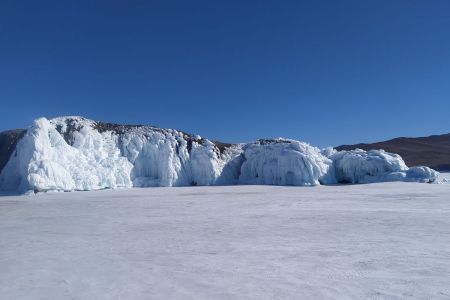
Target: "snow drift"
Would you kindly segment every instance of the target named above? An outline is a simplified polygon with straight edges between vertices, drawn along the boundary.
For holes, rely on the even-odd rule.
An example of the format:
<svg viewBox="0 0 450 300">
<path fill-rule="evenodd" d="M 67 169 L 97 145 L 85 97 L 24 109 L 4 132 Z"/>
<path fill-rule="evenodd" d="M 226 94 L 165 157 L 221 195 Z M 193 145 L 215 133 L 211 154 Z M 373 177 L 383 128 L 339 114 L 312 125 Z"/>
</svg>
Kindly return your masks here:
<svg viewBox="0 0 450 300">
<path fill-rule="evenodd" d="M 426 167 L 408 168 L 400 156 L 379 150 L 365 151 L 361 150 L 343 151 L 338 152 L 330 148 L 322 150 L 302 142 L 284 139 L 262 140 L 252 143 L 231 145 L 211 141 L 196 135 L 192 135 L 176 130 L 145 126 L 120 125 L 93 121 L 80 117 L 63 117 L 48 120 L 44 118 L 37 119 L 18 142 L 8 161 L 0 174 L 0 189 L 24 192 L 89 190 L 130 187 L 247 184 L 297 185 L 310 185 L 344 183 L 366 183 L 384 181 L 404 181 L 435 182 L 438 172 Z"/>
</svg>

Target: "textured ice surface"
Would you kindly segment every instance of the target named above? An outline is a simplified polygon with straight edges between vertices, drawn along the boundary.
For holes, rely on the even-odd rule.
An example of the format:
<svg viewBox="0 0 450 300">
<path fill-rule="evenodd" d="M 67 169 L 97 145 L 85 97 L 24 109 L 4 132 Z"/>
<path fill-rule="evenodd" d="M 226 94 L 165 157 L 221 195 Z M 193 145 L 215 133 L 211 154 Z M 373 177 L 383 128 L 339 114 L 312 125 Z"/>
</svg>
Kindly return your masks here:
<svg viewBox="0 0 450 300">
<path fill-rule="evenodd" d="M 224 186 L 109 190 L 92 192 L 49 193 L 26 197 L 0 197 L 0 299 L 293 299 L 450 299 L 450 185 L 395 182 L 365 185 L 321 186 L 310 188 L 267 186 Z"/>
<path fill-rule="evenodd" d="M 126 158 L 121 155 L 114 136 L 109 133 L 102 134 L 91 128 L 92 122 L 87 120 L 82 120 L 77 128 L 71 132 L 71 144 L 67 143 L 63 135 L 56 130 L 57 126 L 65 126 L 64 119 L 56 119 L 51 121 L 43 118 L 37 120 L 22 139 L 18 142 L 15 153 L 0 175 L 0 184 L 4 187 L 21 191 L 32 190 L 38 191 L 59 190 L 69 191 L 74 190 L 87 190 L 107 188 L 132 187 L 130 175 L 133 166 Z M 67 129 L 63 127 L 63 132 Z"/>
<path fill-rule="evenodd" d="M 369 183 L 383 181 L 408 181 L 431 182 L 436 181 L 438 173 L 426 167 L 408 168 L 400 156 L 378 150 L 368 151 L 358 150 L 337 152 L 332 149 L 321 150 L 305 143 L 287 139 L 261 140 L 254 143 L 231 145 L 216 144 L 199 136 L 190 135 L 180 131 L 147 126 L 126 126 L 97 122 L 80 117 L 62 117 L 49 120 L 44 118 L 36 120 L 22 139 L 18 142 L 15 150 L 0 175 L 0 189 L 24 192 L 29 191 L 65 191 L 131 187 L 251 184 L 292 185 L 310 185 L 344 183 Z"/>
<path fill-rule="evenodd" d="M 318 185 L 320 179 L 326 175 L 331 164 L 331 160 L 323 156 L 318 148 L 313 147 L 307 144 L 292 140 L 278 139 L 276 140 L 261 140 L 255 143 L 248 144 L 244 146 L 244 161 L 241 167 L 241 173 L 239 182 L 243 184 L 293 185 Z"/>
</svg>

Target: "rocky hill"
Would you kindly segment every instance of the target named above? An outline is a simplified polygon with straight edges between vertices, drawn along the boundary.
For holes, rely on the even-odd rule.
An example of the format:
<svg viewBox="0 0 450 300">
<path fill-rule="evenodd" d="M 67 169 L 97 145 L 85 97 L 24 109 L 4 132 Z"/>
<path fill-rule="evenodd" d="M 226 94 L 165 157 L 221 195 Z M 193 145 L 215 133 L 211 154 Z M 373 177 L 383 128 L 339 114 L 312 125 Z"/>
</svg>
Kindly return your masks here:
<svg viewBox="0 0 450 300">
<path fill-rule="evenodd" d="M 365 143 L 350 145 L 342 145 L 335 148 L 338 150 L 352 150 L 357 148 L 365 150 L 380 149 L 401 155 L 408 166 L 426 166 L 441 171 L 450 171 L 450 133 L 448 134 L 438 135 L 434 135 L 426 137 L 417 137 L 415 138 L 401 137 L 385 141 L 372 143 Z"/>
</svg>

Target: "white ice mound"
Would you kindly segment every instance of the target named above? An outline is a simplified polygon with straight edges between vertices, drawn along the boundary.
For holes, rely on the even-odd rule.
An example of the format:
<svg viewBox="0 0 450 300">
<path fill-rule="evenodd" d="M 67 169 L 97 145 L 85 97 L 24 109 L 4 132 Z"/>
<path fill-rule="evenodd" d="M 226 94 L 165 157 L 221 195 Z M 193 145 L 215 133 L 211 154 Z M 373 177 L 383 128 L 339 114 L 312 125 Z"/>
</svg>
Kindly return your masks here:
<svg viewBox="0 0 450 300">
<path fill-rule="evenodd" d="M 427 167 L 418 167 L 408 168 L 404 162 L 400 155 L 386 152 L 383 150 L 374 150 L 366 151 L 359 149 L 354 150 L 335 152 L 328 155 L 333 161 L 333 169 L 329 172 L 334 172 L 334 178 L 337 183 L 369 183 L 391 181 L 406 181 L 429 182 L 435 182 L 439 173 Z"/>
<path fill-rule="evenodd" d="M 98 122 L 79 117 L 63 117 L 49 120 L 43 118 L 36 120 L 17 144 L 14 151 L 0 174 L 0 189 L 23 192 L 28 191 L 66 191 L 129 187 L 248 184 L 295 185 L 310 185 L 344 183 L 364 183 L 384 181 L 408 181 L 431 182 L 436 181 L 438 173 L 426 167 L 408 168 L 399 155 L 376 150 L 366 152 L 362 150 L 344 151 L 338 152 L 331 148 L 322 150 L 301 142 L 283 139 L 269 140 L 260 140 L 254 143 L 232 145 L 215 142 L 179 131 L 148 126 L 121 125 Z"/>
<path fill-rule="evenodd" d="M 241 174 L 239 180 L 240 184 L 257 184 L 280 185 L 318 185 L 320 180 L 326 175 L 331 164 L 331 160 L 321 154 L 320 150 L 307 144 L 292 140 L 282 139 L 275 140 L 260 140 L 255 143 L 244 145 L 244 161 L 241 168 Z"/>
<path fill-rule="evenodd" d="M 42 118 L 35 121 L 24 137 L 18 142 L 15 153 L 3 170 L 0 176 L 0 186 L 20 191 L 33 190 L 37 191 L 60 190 L 64 191 L 79 190 L 89 190 L 107 188 L 128 187 L 133 186 L 129 176 L 133 166 L 125 157 L 121 156 L 120 152 L 111 136 L 103 135 L 91 128 L 92 122 L 84 119 L 76 119 L 69 125 L 78 126 L 71 133 L 72 145 L 68 144 L 62 134 L 56 129 L 60 125 L 65 133 L 67 125 L 63 119 L 55 119 L 51 121 Z"/>
</svg>

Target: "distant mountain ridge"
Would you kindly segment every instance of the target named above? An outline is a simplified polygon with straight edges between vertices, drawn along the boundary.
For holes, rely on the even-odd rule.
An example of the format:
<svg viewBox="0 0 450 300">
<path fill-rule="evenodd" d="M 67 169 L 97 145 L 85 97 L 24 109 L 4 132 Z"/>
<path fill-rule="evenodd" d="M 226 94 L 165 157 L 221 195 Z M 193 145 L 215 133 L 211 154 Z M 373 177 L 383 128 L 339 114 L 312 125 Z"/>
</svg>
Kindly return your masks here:
<svg viewBox="0 0 450 300">
<path fill-rule="evenodd" d="M 407 137 L 403 137 L 395 138 L 390 140 L 372 143 L 363 143 L 351 145 L 342 145 L 335 148 L 338 150 L 352 150 L 357 148 L 365 150 L 380 149 L 401 155 L 408 166 L 427 166 L 436 170 L 443 171 L 450 171 L 450 133 L 446 134 L 423 137 L 417 137 L 413 138 Z"/>
</svg>

